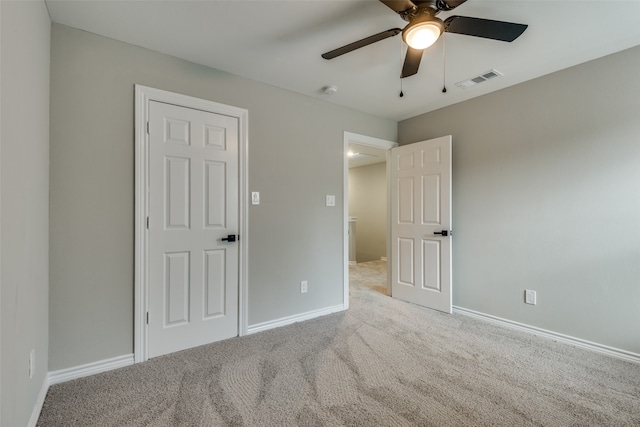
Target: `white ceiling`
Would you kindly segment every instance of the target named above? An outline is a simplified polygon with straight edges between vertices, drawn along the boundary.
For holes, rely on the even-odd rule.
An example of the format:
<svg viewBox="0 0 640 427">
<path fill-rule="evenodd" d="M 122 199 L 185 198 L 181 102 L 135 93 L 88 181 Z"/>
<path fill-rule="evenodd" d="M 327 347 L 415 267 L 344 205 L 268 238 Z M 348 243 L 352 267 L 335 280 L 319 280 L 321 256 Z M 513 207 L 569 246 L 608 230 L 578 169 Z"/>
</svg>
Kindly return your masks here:
<svg viewBox="0 0 640 427">
<path fill-rule="evenodd" d="M 386 158 L 387 150 L 370 146 L 353 143 L 349 144 L 348 153 L 353 153 L 353 155 L 349 155 L 349 168 L 352 168 L 370 165 L 379 163 L 386 162 Z"/>
<path fill-rule="evenodd" d="M 89 1 L 46 0 L 52 21 L 81 29 L 140 46 L 388 119 L 400 120 L 465 100 L 640 44 L 640 0 L 613 1 L 558 0 L 470 0 L 451 12 L 438 14 L 443 19 L 452 14 L 523 23 L 530 26 L 521 37 L 510 43 L 453 34 L 446 34 L 446 93 L 442 93 L 443 81 L 443 38 L 425 52 L 418 74 L 403 80 L 404 97 L 399 98 L 403 43 L 399 35 L 331 60 L 321 59 L 322 53 L 379 32 L 406 24 L 399 16 L 377 0 L 306 0 L 286 1 L 264 0 L 157 1 L 153 0 Z M 454 84 L 492 69 L 499 71 L 505 75 L 469 89 L 458 88 Z M 338 86 L 338 92 L 331 96 L 324 95 L 320 89 L 329 83 Z M 604 81 L 593 84 L 615 85 L 625 83 Z"/>
</svg>

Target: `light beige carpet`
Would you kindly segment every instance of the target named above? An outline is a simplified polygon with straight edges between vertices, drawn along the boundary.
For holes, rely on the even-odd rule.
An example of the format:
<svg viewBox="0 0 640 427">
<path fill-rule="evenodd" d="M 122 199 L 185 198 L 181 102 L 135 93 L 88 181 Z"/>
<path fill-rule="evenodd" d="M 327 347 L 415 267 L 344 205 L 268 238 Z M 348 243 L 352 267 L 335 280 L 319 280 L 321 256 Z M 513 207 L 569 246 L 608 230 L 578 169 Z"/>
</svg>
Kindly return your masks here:
<svg viewBox="0 0 640 427">
<path fill-rule="evenodd" d="M 640 366 L 462 316 L 443 314 L 391 299 L 384 294 L 385 266 L 381 261 L 352 266 L 351 307 L 349 311 L 249 336 L 229 340 L 157 358 L 141 364 L 53 386 L 47 395 L 38 426 L 411 426 L 640 426 Z"/>
</svg>

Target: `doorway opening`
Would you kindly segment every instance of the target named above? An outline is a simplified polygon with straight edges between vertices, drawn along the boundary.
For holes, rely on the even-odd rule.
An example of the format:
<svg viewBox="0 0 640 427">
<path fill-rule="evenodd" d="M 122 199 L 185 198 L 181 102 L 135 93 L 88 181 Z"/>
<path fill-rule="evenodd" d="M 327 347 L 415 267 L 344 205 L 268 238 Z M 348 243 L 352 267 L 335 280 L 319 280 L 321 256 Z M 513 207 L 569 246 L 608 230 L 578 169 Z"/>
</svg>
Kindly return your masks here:
<svg viewBox="0 0 640 427">
<path fill-rule="evenodd" d="M 350 276 L 360 284 L 362 277 L 368 276 L 386 277 L 384 281 L 377 280 L 376 285 L 382 293 L 390 294 L 388 256 L 390 252 L 389 204 L 389 177 L 388 168 L 389 150 L 397 145 L 397 143 L 361 135 L 345 132 L 344 139 L 344 210 L 344 218 L 345 294 L 344 299 L 346 308 L 348 305 Z"/>
</svg>

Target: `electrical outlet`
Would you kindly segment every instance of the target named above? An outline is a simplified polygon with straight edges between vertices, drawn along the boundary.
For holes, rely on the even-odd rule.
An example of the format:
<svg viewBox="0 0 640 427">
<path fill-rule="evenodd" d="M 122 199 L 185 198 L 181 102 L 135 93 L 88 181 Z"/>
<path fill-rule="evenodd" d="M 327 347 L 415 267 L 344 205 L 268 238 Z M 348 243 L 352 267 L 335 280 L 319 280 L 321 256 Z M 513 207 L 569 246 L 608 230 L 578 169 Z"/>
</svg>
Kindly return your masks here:
<svg viewBox="0 0 640 427">
<path fill-rule="evenodd" d="M 303 293 L 307 293 L 308 282 L 305 280 L 300 282 L 300 292 Z"/>
<path fill-rule="evenodd" d="M 29 356 L 29 379 L 32 379 L 35 373 L 35 349 L 32 349 Z"/>
<path fill-rule="evenodd" d="M 336 196 L 334 195 L 326 195 L 326 206 L 330 207 L 334 207 L 336 204 Z"/>
<path fill-rule="evenodd" d="M 537 299 L 536 295 L 536 291 L 532 290 L 525 290 L 525 303 L 533 305 L 536 305 L 536 301 Z"/>
</svg>

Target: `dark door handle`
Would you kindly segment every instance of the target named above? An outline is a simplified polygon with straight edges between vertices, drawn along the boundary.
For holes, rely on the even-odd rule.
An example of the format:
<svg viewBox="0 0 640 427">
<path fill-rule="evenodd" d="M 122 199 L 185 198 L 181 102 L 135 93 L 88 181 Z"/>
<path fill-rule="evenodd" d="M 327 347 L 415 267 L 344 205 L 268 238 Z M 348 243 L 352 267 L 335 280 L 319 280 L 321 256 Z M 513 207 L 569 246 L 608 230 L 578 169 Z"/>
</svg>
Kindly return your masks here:
<svg viewBox="0 0 640 427">
<path fill-rule="evenodd" d="M 221 241 L 235 242 L 236 240 L 236 235 L 229 234 L 226 238 L 221 238 Z"/>
<path fill-rule="evenodd" d="M 447 230 L 443 230 L 439 232 L 435 232 L 432 234 L 439 235 L 443 235 L 441 236 L 445 237 L 450 235 L 450 231 Z"/>
</svg>

